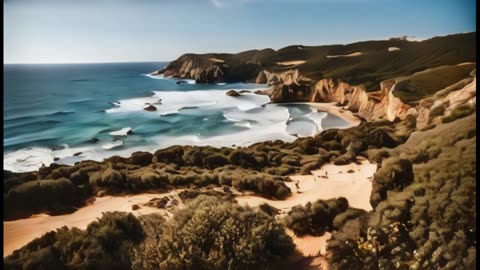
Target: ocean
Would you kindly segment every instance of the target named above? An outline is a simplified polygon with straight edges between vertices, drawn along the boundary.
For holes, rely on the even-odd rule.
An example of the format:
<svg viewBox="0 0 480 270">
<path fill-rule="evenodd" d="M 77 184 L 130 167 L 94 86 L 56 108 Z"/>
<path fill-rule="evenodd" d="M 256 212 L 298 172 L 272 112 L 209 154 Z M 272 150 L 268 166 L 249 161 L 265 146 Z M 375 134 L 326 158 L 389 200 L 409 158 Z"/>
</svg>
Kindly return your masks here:
<svg viewBox="0 0 480 270">
<path fill-rule="evenodd" d="M 255 90 L 266 89 L 266 85 L 240 83 L 228 84 L 196 84 L 190 80 L 178 85 L 177 80 L 148 75 L 166 66 L 167 62 L 143 63 L 55 64 L 4 64 L 4 169 L 19 172 L 36 170 L 42 166 L 53 163 L 70 164 L 83 160 L 100 160 L 114 155 L 127 156 L 136 151 L 151 151 L 177 144 L 183 145 L 244 146 L 263 141 L 279 139 L 285 141 L 293 141 L 298 137 L 313 136 L 327 127 L 347 127 L 347 123 L 333 115 L 318 111 L 305 104 L 271 104 L 268 96 L 253 94 Z M 230 97 L 225 94 L 229 89 L 246 90 L 238 97 Z M 156 106 L 156 111 L 143 110 L 149 104 Z"/>
</svg>

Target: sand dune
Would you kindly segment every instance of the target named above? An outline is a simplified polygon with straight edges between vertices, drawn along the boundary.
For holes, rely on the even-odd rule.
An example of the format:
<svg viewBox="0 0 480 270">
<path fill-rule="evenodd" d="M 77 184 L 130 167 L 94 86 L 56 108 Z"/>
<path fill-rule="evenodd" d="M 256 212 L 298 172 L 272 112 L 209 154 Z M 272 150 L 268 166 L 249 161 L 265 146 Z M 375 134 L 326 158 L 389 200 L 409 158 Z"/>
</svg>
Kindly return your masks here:
<svg viewBox="0 0 480 270">
<path fill-rule="evenodd" d="M 103 212 L 114 211 L 133 212 L 136 216 L 153 213 L 159 213 L 165 215 L 171 215 L 167 210 L 148 207 L 142 207 L 138 210 L 132 211 L 132 205 L 147 203 L 150 199 L 163 197 L 169 195 L 169 193 L 161 194 L 142 194 L 130 196 L 118 197 L 108 196 L 97 198 L 93 204 L 84 207 L 71 214 L 55 216 L 51 216 L 44 214 L 38 215 L 28 218 L 5 222 L 3 230 L 4 236 L 4 257 L 8 256 L 15 250 L 22 247 L 35 238 L 39 237 L 48 232 L 64 226 L 71 227 L 77 227 L 81 229 L 85 229 L 89 223 L 101 217 Z"/>
</svg>

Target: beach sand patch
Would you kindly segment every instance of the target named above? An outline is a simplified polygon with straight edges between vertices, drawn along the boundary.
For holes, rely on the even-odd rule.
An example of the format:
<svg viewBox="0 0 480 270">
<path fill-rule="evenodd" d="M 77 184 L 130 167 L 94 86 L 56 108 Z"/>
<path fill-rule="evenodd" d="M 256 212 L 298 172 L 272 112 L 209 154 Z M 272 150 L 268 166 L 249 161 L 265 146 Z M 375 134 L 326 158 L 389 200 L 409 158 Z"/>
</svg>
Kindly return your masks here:
<svg viewBox="0 0 480 270">
<path fill-rule="evenodd" d="M 362 55 L 364 53 L 359 52 L 355 52 L 350 54 L 344 55 L 327 55 L 326 58 L 331 58 L 346 57 L 353 57 Z"/>
<path fill-rule="evenodd" d="M 299 65 L 306 63 L 306 61 L 302 60 L 295 60 L 291 61 L 286 61 L 280 62 L 276 62 L 277 65 L 287 66 L 294 65 L 294 66 Z"/>
</svg>

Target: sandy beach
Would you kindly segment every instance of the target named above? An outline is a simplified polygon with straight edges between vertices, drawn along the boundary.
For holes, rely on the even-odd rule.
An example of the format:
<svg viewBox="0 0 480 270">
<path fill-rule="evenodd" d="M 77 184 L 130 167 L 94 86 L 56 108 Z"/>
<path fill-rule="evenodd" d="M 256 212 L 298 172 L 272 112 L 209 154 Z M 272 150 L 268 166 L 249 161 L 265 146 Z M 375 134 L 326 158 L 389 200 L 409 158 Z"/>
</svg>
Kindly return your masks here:
<svg viewBox="0 0 480 270">
<path fill-rule="evenodd" d="M 81 229 L 85 229 L 89 223 L 101 217 L 103 212 L 114 211 L 131 212 L 137 216 L 154 213 L 159 213 L 163 215 L 171 215 L 167 210 L 143 206 L 137 210 L 132 210 L 132 206 L 136 204 L 141 205 L 153 198 L 159 198 L 175 194 L 169 193 L 153 193 L 149 194 L 142 194 L 130 196 L 114 197 L 110 196 L 100 197 L 96 198 L 95 202 L 78 210 L 73 213 L 65 215 L 51 216 L 44 214 L 36 215 L 29 218 L 3 222 L 4 243 L 4 250 L 3 257 L 10 255 L 15 250 L 22 247 L 32 240 L 48 232 L 64 226 L 71 227 L 77 227 Z"/>
<path fill-rule="evenodd" d="M 242 205 L 257 206 L 263 203 L 267 203 L 285 212 L 294 206 L 299 204 L 303 205 L 310 201 L 312 202 L 319 199 L 328 199 L 342 196 L 347 198 L 351 207 L 360 208 L 369 211 L 372 209 L 369 202 L 369 198 L 371 191 L 371 178 L 376 171 L 377 165 L 369 163 L 367 160 L 362 160 L 360 165 L 355 163 L 351 163 L 347 165 L 336 165 L 329 163 L 321 167 L 321 169 L 313 171 L 311 175 L 305 175 L 289 176 L 294 181 L 285 183 L 292 191 L 292 195 L 285 200 L 271 200 L 253 195 L 237 196 L 237 201 Z M 294 185 L 298 182 L 299 189 Z"/>
<path fill-rule="evenodd" d="M 359 208 L 368 211 L 373 210 L 369 201 L 372 187 L 371 180 L 377 168 L 377 164 L 371 164 L 366 160 L 362 160 L 360 165 L 353 163 L 346 165 L 342 165 L 326 164 L 319 170 L 312 171 L 312 175 L 294 176 L 290 176 L 293 182 L 285 183 L 292 189 L 292 195 L 285 200 L 271 200 L 255 196 L 249 195 L 237 197 L 237 201 L 242 205 L 257 206 L 263 203 L 266 203 L 281 210 L 281 214 L 286 214 L 292 207 L 300 204 L 304 205 L 308 202 L 312 202 L 319 199 L 325 199 L 336 198 L 342 196 L 348 199 L 350 207 Z M 289 229 L 287 232 L 292 238 L 298 250 L 303 256 L 316 258 L 309 265 L 310 269 L 320 269 L 324 270 L 328 268 L 325 258 L 327 244 L 327 240 L 331 237 L 331 233 L 326 233 L 322 236 L 311 236 L 297 237 Z M 295 183 L 298 183 L 299 189 L 296 188 Z"/>
<path fill-rule="evenodd" d="M 337 107 L 335 102 L 325 103 L 318 103 L 308 102 L 310 103 L 305 103 L 316 109 L 322 111 L 332 114 L 341 118 L 349 123 L 353 126 L 360 124 L 361 120 L 357 117 L 350 111 L 342 109 L 342 108 L 338 106 Z"/>
</svg>

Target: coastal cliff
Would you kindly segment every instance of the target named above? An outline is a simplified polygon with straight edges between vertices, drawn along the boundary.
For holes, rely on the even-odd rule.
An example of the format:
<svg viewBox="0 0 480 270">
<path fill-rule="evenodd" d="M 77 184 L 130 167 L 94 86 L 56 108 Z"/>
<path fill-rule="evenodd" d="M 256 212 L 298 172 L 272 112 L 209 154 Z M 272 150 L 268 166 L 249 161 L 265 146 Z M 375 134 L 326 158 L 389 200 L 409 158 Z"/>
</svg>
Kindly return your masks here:
<svg viewBox="0 0 480 270">
<path fill-rule="evenodd" d="M 407 114 L 416 115 L 420 113 L 425 117 L 426 102 L 419 104 L 420 100 L 470 77 L 470 73 L 475 69 L 476 53 L 469 44 L 474 43 L 476 32 L 434 38 L 420 42 L 412 42 L 400 39 L 361 42 L 345 45 L 317 46 L 290 46 L 277 51 L 270 49 L 248 51 L 236 54 L 186 54 L 171 63 L 165 68 L 151 74 L 168 77 L 193 79 L 198 83 L 243 82 L 253 82 L 271 86 L 261 93 L 268 95 L 272 101 L 277 103 L 290 102 L 334 102 L 355 113 L 366 121 L 404 119 Z"/>
<path fill-rule="evenodd" d="M 451 111 L 461 104 L 475 97 L 474 85 L 476 63 L 464 63 L 459 65 L 443 66 L 415 73 L 410 76 L 404 76 L 387 80 L 380 82 L 380 90 L 368 92 L 364 85 L 351 85 L 338 79 L 322 79 L 315 81 L 300 74 L 298 70 L 289 71 L 278 73 L 271 73 L 263 70 L 257 77 L 256 83 L 267 83 L 272 87 L 262 92 L 270 97 L 273 102 L 335 102 L 345 109 L 356 113 L 360 117 L 368 121 L 374 121 L 384 119 L 391 121 L 397 119 L 403 119 L 409 114 L 417 116 L 420 110 L 422 120 L 428 112 L 445 103 L 447 111 Z M 438 93 L 437 96 L 427 98 L 429 93 L 425 93 L 426 87 L 417 86 L 425 81 L 427 79 L 431 93 Z M 432 78 L 442 77 L 442 80 L 428 81 Z M 413 84 L 413 87 L 406 87 Z M 409 94 L 414 91 L 414 95 Z"/>
</svg>

